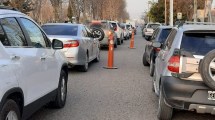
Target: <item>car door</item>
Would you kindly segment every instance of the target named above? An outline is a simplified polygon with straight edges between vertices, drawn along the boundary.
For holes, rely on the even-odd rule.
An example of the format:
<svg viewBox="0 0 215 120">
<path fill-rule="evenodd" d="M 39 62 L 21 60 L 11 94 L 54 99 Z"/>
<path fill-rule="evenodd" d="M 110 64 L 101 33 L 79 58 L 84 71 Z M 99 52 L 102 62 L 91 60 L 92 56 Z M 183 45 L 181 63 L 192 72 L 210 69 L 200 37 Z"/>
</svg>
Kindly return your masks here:
<svg viewBox="0 0 215 120">
<path fill-rule="evenodd" d="M 149 63 L 150 61 L 151 54 L 154 48 L 153 48 L 152 44 L 156 39 L 159 33 L 159 29 L 156 29 L 153 34 L 150 40 L 150 42 L 149 40 L 146 46 L 147 58 L 147 59 Z"/>
<path fill-rule="evenodd" d="M 99 43 L 98 39 L 92 37 L 92 34 L 90 30 L 86 27 L 87 32 L 90 40 L 93 44 L 92 45 L 92 49 L 93 53 L 92 51 L 93 55 L 92 54 L 93 58 L 94 60 L 96 58 L 98 53 L 97 54 L 98 50 L 98 47 Z"/>
<path fill-rule="evenodd" d="M 52 48 L 51 50 L 51 43 L 47 37 L 42 31 L 40 27 L 38 27 L 36 23 L 35 23 L 31 20 L 27 18 L 20 18 L 20 21 L 27 32 L 29 36 L 30 40 L 32 44 L 33 49 L 35 49 L 40 53 L 38 56 L 42 65 L 42 68 L 41 68 L 43 72 L 41 73 L 43 82 L 41 83 L 44 83 L 40 85 L 42 90 L 43 90 L 41 95 L 47 94 L 48 93 L 52 91 L 58 87 L 59 74 L 58 65 L 57 59 L 55 57 L 55 52 Z"/>
<path fill-rule="evenodd" d="M 85 30 L 87 35 L 86 36 L 87 41 L 88 45 L 87 44 L 88 48 L 88 52 L 90 61 L 92 61 L 94 58 L 94 51 L 93 50 L 94 46 L 93 48 L 94 44 L 93 38 L 92 38 L 90 33 L 91 33 L 89 29 L 88 28 L 84 26 L 84 30 Z"/>
<path fill-rule="evenodd" d="M 17 66 L 16 75 L 20 86 L 23 88 L 24 96 L 26 98 L 25 105 L 30 103 L 41 97 L 42 94 L 44 90 L 43 89 L 43 84 L 40 84 L 45 82 L 44 80 L 43 71 L 44 73 L 42 62 L 40 56 L 42 56 L 43 52 L 31 46 L 31 41 L 30 43 L 29 37 L 21 28 L 16 18 L 3 18 L 0 20 L 3 28 L 9 41 L 10 45 L 7 49 L 11 57 L 11 59 L 16 65 Z"/>
</svg>

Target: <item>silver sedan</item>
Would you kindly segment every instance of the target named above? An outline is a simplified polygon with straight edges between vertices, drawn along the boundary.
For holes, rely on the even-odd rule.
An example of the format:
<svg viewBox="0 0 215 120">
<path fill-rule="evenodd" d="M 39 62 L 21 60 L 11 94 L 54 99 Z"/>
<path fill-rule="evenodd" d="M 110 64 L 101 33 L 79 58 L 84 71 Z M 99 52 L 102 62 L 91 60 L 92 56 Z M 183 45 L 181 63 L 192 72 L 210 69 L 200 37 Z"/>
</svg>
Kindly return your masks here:
<svg viewBox="0 0 215 120">
<path fill-rule="evenodd" d="M 93 37 L 91 31 L 85 26 L 81 24 L 61 23 L 49 23 L 42 26 L 43 29 L 51 40 L 56 39 L 61 40 L 64 44 L 64 48 L 62 51 L 66 57 L 68 61 L 70 66 L 80 66 L 78 67 L 80 71 L 87 72 L 89 62 L 93 61 L 93 60 L 97 62 L 100 60 L 100 44 L 98 40 Z"/>
</svg>

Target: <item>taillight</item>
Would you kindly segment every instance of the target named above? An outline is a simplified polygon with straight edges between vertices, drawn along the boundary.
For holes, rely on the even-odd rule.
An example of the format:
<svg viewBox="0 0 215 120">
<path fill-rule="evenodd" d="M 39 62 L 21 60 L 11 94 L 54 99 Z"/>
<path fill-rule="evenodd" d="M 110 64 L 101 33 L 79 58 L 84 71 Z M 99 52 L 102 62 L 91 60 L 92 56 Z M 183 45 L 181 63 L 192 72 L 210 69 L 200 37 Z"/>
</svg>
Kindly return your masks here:
<svg viewBox="0 0 215 120">
<path fill-rule="evenodd" d="M 158 52 L 162 49 L 160 48 L 154 48 L 155 51 Z"/>
<path fill-rule="evenodd" d="M 168 70 L 175 73 L 179 73 L 180 61 L 180 56 L 173 56 L 169 59 L 168 64 Z"/>
<path fill-rule="evenodd" d="M 79 41 L 75 40 L 69 40 L 65 43 L 64 44 L 64 48 L 78 47 L 79 45 Z"/>
</svg>

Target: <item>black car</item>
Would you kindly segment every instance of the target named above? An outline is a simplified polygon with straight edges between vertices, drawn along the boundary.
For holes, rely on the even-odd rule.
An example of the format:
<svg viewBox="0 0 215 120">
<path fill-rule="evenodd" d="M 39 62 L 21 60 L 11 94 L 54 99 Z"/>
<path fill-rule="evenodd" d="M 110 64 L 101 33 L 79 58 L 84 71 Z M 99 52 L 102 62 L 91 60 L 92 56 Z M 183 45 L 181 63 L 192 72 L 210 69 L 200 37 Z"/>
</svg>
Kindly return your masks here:
<svg viewBox="0 0 215 120">
<path fill-rule="evenodd" d="M 145 51 L 143 55 L 143 59 L 142 59 L 144 67 L 145 66 L 149 66 L 150 64 L 150 75 L 153 76 L 154 70 L 155 58 L 156 58 L 158 53 L 160 50 L 160 48 L 156 48 L 152 46 L 154 42 L 160 42 L 162 44 L 164 43 L 170 32 L 172 28 L 173 27 L 165 26 L 161 26 L 157 28 L 154 32 L 152 36 L 147 39 L 148 43 L 145 47 Z"/>
</svg>

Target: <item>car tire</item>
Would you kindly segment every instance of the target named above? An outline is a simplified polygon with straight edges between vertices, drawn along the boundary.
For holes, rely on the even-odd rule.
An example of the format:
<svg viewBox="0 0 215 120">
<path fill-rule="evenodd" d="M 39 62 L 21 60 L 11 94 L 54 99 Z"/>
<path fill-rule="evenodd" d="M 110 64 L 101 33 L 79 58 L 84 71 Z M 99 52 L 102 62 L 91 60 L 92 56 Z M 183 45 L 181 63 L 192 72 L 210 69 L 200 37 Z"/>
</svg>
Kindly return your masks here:
<svg viewBox="0 0 215 120">
<path fill-rule="evenodd" d="M 79 70 L 82 72 L 87 72 L 88 71 L 89 63 L 88 54 L 86 54 L 86 60 L 85 64 L 80 66 Z"/>
<path fill-rule="evenodd" d="M 12 117 L 16 120 L 21 120 L 21 115 L 19 107 L 15 101 L 10 99 L 8 99 L 4 104 L 1 110 L 0 115 L 0 120 L 10 120 L 9 117 Z"/>
<path fill-rule="evenodd" d="M 200 63 L 200 65 L 199 70 L 205 84 L 214 90 L 215 90 L 215 80 L 211 77 L 213 76 L 212 73 L 210 66 L 211 62 L 215 63 L 215 62 L 213 62 L 215 59 L 215 50 L 210 51 L 208 54 L 206 54 L 204 58 Z"/>
<path fill-rule="evenodd" d="M 144 66 L 149 66 L 149 64 L 146 59 L 146 52 L 145 54 L 144 52 L 142 61 Z"/>
<path fill-rule="evenodd" d="M 157 116 L 159 120 L 171 120 L 173 115 L 173 108 L 172 108 L 167 105 L 166 104 L 164 100 L 164 98 L 162 90 L 160 90 L 159 103 L 158 111 Z"/>
<path fill-rule="evenodd" d="M 104 39 L 105 35 L 104 31 L 102 29 L 96 28 L 92 28 L 92 33 L 95 38 L 98 38 L 99 41 L 102 41 Z M 98 35 L 98 33 L 99 33 L 99 34 Z"/>
<path fill-rule="evenodd" d="M 66 73 L 64 72 L 66 71 L 61 70 L 59 81 L 57 92 L 57 94 L 55 100 L 49 104 L 53 107 L 56 108 L 57 108 L 59 109 L 64 107 L 66 102 L 67 94 L 67 85 L 68 77 Z"/>
<path fill-rule="evenodd" d="M 150 64 L 150 76 L 153 77 L 154 73 L 155 63 L 154 63 L 152 58 L 151 57 Z"/>
<path fill-rule="evenodd" d="M 114 45 L 114 48 L 117 48 L 118 46 L 116 42 Z"/>
<path fill-rule="evenodd" d="M 121 41 L 118 37 L 117 39 L 117 44 L 120 45 L 121 45 Z"/>
</svg>

